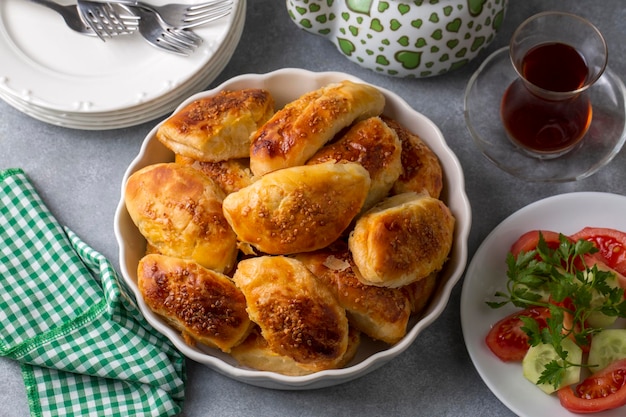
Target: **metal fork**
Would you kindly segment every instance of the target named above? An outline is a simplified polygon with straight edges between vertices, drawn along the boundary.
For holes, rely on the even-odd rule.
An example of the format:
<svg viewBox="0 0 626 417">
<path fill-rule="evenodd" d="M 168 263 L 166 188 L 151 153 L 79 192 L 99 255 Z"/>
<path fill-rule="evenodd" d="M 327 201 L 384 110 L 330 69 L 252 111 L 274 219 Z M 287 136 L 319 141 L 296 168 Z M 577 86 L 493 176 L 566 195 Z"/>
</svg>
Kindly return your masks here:
<svg viewBox="0 0 626 417">
<path fill-rule="evenodd" d="M 181 29 L 190 28 L 208 23 L 228 15 L 232 11 L 233 0 L 210 0 L 203 3 L 193 4 L 168 4 L 160 6 L 153 5 L 135 0 L 105 0 L 111 3 L 116 3 L 152 11 L 156 13 L 167 25 Z"/>
<path fill-rule="evenodd" d="M 62 5 L 50 0 L 28 0 L 34 3 L 50 8 L 60 14 L 68 27 L 74 31 L 83 35 L 96 36 L 96 32 L 82 19 L 76 5 Z M 134 29 L 131 27 L 113 27 L 107 28 L 112 35 L 119 35 L 131 33 L 136 28 L 135 24 Z M 128 14 L 128 9 L 122 5 L 117 5 L 120 9 L 123 8 Z"/>
<path fill-rule="evenodd" d="M 202 42 L 202 38 L 196 34 L 189 30 L 176 28 L 165 24 L 154 11 L 138 8 L 134 10 L 140 18 L 139 27 L 138 29 L 142 36 L 152 45 L 167 51 L 187 56 L 193 52 Z"/>
<path fill-rule="evenodd" d="M 91 29 L 81 18 L 78 12 L 76 5 L 66 5 L 68 6 L 61 5 L 50 0 L 28 0 L 34 3 L 42 5 L 51 9 L 60 14 L 69 28 L 81 34 L 95 36 L 95 33 Z"/>
<path fill-rule="evenodd" d="M 77 7 L 80 15 L 87 24 L 100 39 L 105 41 L 105 38 L 117 35 L 134 33 L 138 26 L 139 17 L 131 13 L 129 9 L 119 4 L 112 4 L 86 0 L 77 0 Z"/>
</svg>

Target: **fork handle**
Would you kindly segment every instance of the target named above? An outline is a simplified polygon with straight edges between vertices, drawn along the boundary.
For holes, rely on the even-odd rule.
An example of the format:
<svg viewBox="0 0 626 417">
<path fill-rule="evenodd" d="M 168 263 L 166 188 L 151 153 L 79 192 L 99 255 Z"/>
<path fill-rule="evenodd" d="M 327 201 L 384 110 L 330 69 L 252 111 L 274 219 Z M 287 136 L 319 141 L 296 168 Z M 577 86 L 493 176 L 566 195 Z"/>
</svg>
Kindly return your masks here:
<svg viewBox="0 0 626 417">
<path fill-rule="evenodd" d="M 65 7 L 51 0 L 26 0 L 28 1 L 48 7 L 61 13 Z"/>
<path fill-rule="evenodd" d="M 149 8 L 150 10 L 151 6 L 150 5 L 140 2 L 142 1 L 134 0 L 103 0 L 100 2 L 105 3 L 115 3 L 130 6 Z M 44 0 L 30 0 L 33 1 L 46 1 Z"/>
</svg>

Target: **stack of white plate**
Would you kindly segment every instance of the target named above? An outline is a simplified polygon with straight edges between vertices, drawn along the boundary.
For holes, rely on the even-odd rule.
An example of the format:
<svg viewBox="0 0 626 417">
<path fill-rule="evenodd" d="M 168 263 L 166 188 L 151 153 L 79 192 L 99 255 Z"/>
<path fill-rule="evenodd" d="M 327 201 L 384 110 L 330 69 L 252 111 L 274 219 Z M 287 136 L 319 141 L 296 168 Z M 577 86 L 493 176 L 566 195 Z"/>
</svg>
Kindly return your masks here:
<svg viewBox="0 0 626 417">
<path fill-rule="evenodd" d="M 22 0 L 1 0 L 0 8 L 0 98 L 17 109 L 39 120 L 64 127 L 88 130 L 100 130 L 122 128 L 149 121 L 169 113 L 185 98 L 204 89 L 218 76 L 229 61 L 240 39 L 245 22 L 246 0 L 234 0 L 231 14 L 217 21 L 192 29 L 204 39 L 202 44 L 191 56 L 182 56 L 158 49 L 145 42 L 139 33 L 115 37 L 104 42 L 96 38 L 78 34 L 67 27 L 59 14 L 40 5 Z M 187 0 L 191 5 L 202 0 Z M 162 5 L 172 1 L 164 0 Z"/>
</svg>

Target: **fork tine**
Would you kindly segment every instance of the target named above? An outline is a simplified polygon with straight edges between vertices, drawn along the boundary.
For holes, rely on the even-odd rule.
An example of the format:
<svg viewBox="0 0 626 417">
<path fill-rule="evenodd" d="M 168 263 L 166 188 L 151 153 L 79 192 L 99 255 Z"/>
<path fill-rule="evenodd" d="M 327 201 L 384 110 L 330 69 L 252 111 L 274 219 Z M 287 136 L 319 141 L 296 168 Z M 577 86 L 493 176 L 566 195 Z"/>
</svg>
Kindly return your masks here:
<svg viewBox="0 0 626 417">
<path fill-rule="evenodd" d="M 167 51 L 183 55 L 190 55 L 199 46 L 203 39 L 199 36 L 190 30 L 176 28 L 175 26 L 166 24 L 162 18 L 154 11 L 140 7 L 132 7 L 132 13 L 140 17 L 139 27 L 139 31 L 146 40 L 151 44 Z"/>
<path fill-rule="evenodd" d="M 111 35 L 107 28 L 103 25 L 98 25 L 99 19 L 94 12 L 94 8 L 87 11 L 86 15 L 84 15 L 86 22 L 90 28 L 94 31 L 99 38 L 104 42 L 106 41 L 105 36 L 106 34 L 109 38 Z"/>
<path fill-rule="evenodd" d="M 189 5 L 187 9 L 188 13 L 197 11 L 201 10 L 210 9 L 218 7 L 228 6 L 232 7 L 232 0 L 213 0 L 202 3 Z"/>
<path fill-rule="evenodd" d="M 184 29 L 170 29 L 168 31 L 170 35 L 177 38 L 198 46 L 203 42 L 203 38 L 198 35 L 194 32 L 190 30 Z"/>
<path fill-rule="evenodd" d="M 193 15 L 187 14 L 183 19 L 186 28 L 190 28 L 206 24 L 219 19 L 230 14 L 232 8 L 228 7 L 223 7 L 225 8 L 218 9 L 208 12 L 201 14 L 197 14 Z"/>
<path fill-rule="evenodd" d="M 160 44 L 169 46 L 170 50 L 176 48 L 179 52 L 179 53 L 188 55 L 194 51 L 198 47 L 194 44 L 185 42 L 185 41 L 175 36 L 168 32 L 164 32 L 162 36 L 159 39 Z"/>
<path fill-rule="evenodd" d="M 92 30 L 101 40 L 105 41 L 105 37 L 112 37 L 119 34 L 131 33 L 138 28 L 138 17 L 133 15 L 130 11 L 120 15 L 113 4 L 84 1 L 79 0 L 77 4 L 77 9 L 83 19 Z"/>
<path fill-rule="evenodd" d="M 186 15 L 193 15 L 213 11 L 218 10 L 231 9 L 233 5 L 231 1 L 216 1 L 202 4 L 190 5 L 186 10 Z"/>
<path fill-rule="evenodd" d="M 171 30 L 167 30 L 169 31 L 164 32 L 164 37 L 173 42 L 181 45 L 185 45 L 190 46 L 194 48 L 198 46 L 203 42 L 201 38 L 194 37 L 189 34 L 191 32 L 180 30 L 175 31 Z"/>
<path fill-rule="evenodd" d="M 201 18 L 204 16 L 210 16 L 226 12 L 230 12 L 232 9 L 232 5 L 228 4 L 224 4 L 213 8 L 200 10 L 188 11 L 184 16 L 186 19 Z"/>
<path fill-rule="evenodd" d="M 190 20 L 186 18 L 184 22 L 185 24 L 184 28 L 192 28 L 210 23 L 228 15 L 231 11 L 226 11 L 219 14 L 213 15 L 206 17 L 195 19 Z"/>
<path fill-rule="evenodd" d="M 174 44 L 163 38 L 156 39 L 159 47 L 170 52 L 173 52 L 182 55 L 187 56 L 194 51 L 187 46 L 181 46 Z"/>
<path fill-rule="evenodd" d="M 113 6 L 113 4 L 108 3 L 103 7 L 103 18 L 112 25 L 112 27 L 116 28 L 118 32 L 122 32 L 132 28 L 136 29 L 139 23 L 139 17 L 134 15 L 130 12 L 122 14 L 118 13 Z M 106 13 L 104 10 L 106 7 Z"/>
<path fill-rule="evenodd" d="M 139 23 L 139 17 L 131 14 L 120 14 L 116 13 L 111 4 L 107 4 L 111 10 L 111 14 L 108 16 L 109 22 L 120 31 L 124 30 L 128 28 L 132 28 L 136 29 Z"/>
<path fill-rule="evenodd" d="M 231 8 L 222 8 L 224 9 L 213 10 L 213 11 L 197 14 L 192 15 L 188 14 L 184 16 L 183 21 L 190 22 L 199 20 L 214 19 L 218 16 L 228 15 L 231 11 Z"/>
</svg>

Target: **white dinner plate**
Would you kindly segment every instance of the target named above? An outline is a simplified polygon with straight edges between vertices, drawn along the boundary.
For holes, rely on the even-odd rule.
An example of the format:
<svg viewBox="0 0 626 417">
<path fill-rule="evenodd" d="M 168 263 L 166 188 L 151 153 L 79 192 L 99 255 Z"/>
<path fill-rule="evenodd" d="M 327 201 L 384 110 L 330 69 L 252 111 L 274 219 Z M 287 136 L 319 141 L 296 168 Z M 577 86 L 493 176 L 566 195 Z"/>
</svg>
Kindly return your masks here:
<svg viewBox="0 0 626 417">
<path fill-rule="evenodd" d="M 97 122 L 99 116 L 121 112 L 131 116 L 134 111 L 149 114 L 149 110 L 163 107 L 163 99 L 175 104 L 190 93 L 188 87 L 206 79 L 202 75 L 211 71 L 214 59 L 223 67 L 222 54 L 224 43 L 230 43 L 225 54 L 229 57 L 234 52 L 232 31 L 238 31 L 235 47 L 243 25 L 242 12 L 245 8 L 245 1 L 234 0 L 233 14 L 214 22 L 193 29 L 205 42 L 188 58 L 158 50 L 147 43 L 137 34 L 109 39 L 105 42 L 76 33 L 67 28 L 60 15 L 40 5 L 21 0 L 1 0 L 0 5 L 0 55 L 2 59 L 0 70 L 0 97 L 29 109 L 44 119 L 49 115 L 65 118 L 71 123 L 74 117 L 92 118 Z M 154 4 L 166 4 L 170 0 L 156 0 Z M 78 119 L 78 124 L 82 129 L 85 119 Z M 185 96 L 177 94 L 183 89 Z M 201 0 L 189 0 L 194 3 Z"/>
<path fill-rule="evenodd" d="M 514 241 L 525 232 L 536 229 L 550 230 L 568 235 L 574 233 L 587 226 L 611 228 L 626 231 L 626 196 L 595 192 L 579 192 L 554 196 L 536 202 L 521 209 L 506 219 L 488 235 L 476 252 L 466 271 L 461 296 L 461 323 L 468 352 L 480 376 L 493 393 L 512 411 L 522 417 L 550 416 L 555 417 L 571 417 L 579 416 L 564 409 L 555 395 L 547 395 L 523 377 L 520 363 L 503 363 L 486 347 L 485 338 L 492 324 L 518 309 L 511 305 L 498 309 L 491 309 L 485 302 L 494 300 L 494 292 L 506 290 L 506 270 L 505 257 Z M 622 408 L 601 413 L 602 417 L 624 417 L 626 409 Z"/>
</svg>

